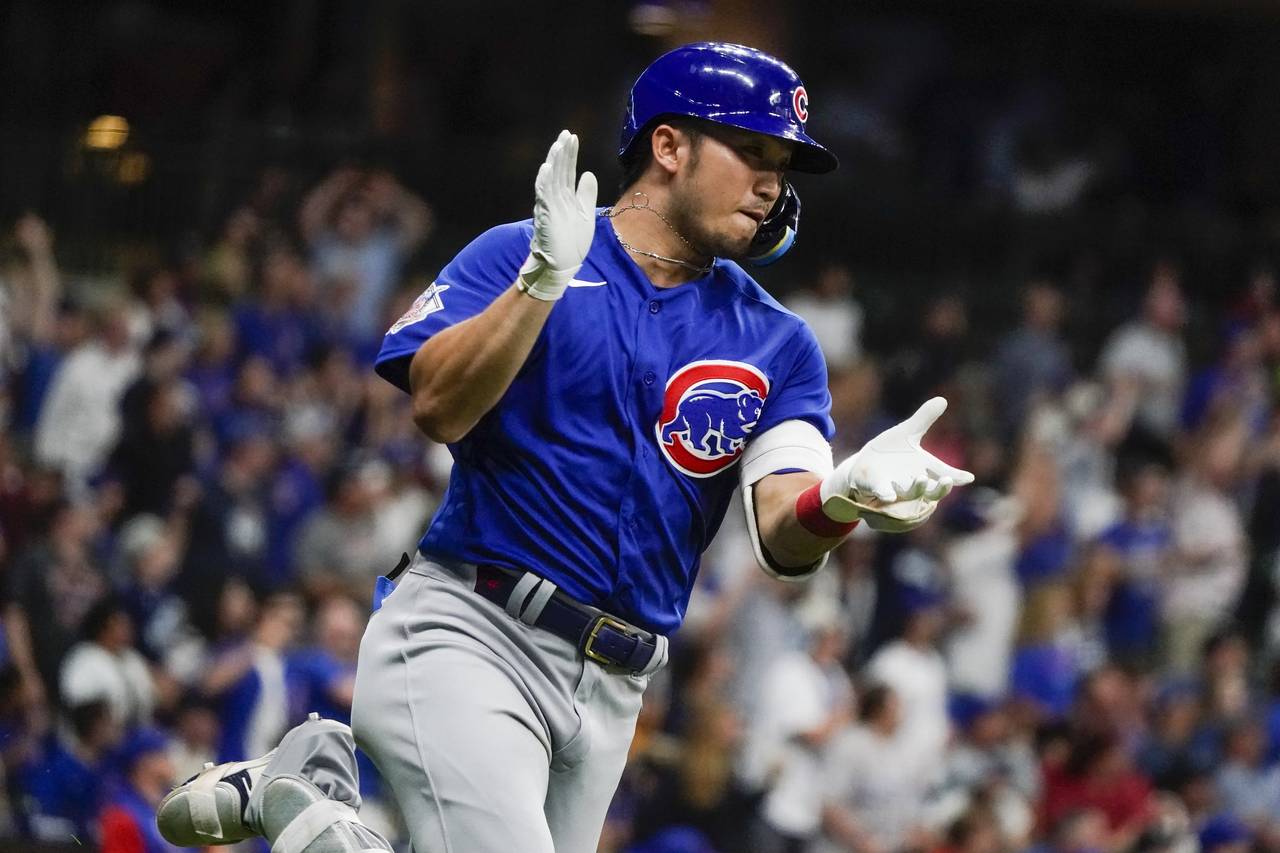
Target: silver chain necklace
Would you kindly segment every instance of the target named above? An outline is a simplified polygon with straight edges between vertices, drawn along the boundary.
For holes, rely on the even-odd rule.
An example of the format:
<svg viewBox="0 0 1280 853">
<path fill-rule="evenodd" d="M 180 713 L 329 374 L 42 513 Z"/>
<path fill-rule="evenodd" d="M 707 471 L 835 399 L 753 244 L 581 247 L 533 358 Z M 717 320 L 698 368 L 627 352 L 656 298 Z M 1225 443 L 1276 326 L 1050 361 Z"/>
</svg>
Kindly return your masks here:
<svg viewBox="0 0 1280 853">
<path fill-rule="evenodd" d="M 658 216 L 677 237 L 683 243 L 692 251 L 697 252 L 694 248 L 674 227 L 662 212 L 650 205 L 648 195 L 643 192 L 634 192 L 630 205 L 620 208 L 609 207 L 599 214 L 604 217 L 613 218 L 627 210 L 648 210 Z M 710 272 L 714 265 L 714 257 L 704 265 L 698 265 L 681 259 L 665 256 L 631 246 L 614 229 L 615 236 L 621 246 L 627 251 L 665 262 L 679 265 L 703 274 Z"/>
</svg>

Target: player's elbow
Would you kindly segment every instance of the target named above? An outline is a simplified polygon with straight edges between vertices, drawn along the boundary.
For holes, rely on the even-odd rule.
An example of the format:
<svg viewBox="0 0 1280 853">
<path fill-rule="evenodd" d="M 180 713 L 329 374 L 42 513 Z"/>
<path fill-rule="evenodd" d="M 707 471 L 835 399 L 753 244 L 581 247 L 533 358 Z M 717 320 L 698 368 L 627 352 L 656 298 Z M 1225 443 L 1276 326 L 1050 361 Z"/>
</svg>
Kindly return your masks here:
<svg viewBox="0 0 1280 853">
<path fill-rule="evenodd" d="M 437 397 L 423 393 L 418 393 L 413 396 L 413 420 L 418 429 L 432 441 L 443 444 L 451 444 L 461 439 L 469 432 L 472 425 L 459 418 L 454 407 L 443 404 Z"/>
</svg>

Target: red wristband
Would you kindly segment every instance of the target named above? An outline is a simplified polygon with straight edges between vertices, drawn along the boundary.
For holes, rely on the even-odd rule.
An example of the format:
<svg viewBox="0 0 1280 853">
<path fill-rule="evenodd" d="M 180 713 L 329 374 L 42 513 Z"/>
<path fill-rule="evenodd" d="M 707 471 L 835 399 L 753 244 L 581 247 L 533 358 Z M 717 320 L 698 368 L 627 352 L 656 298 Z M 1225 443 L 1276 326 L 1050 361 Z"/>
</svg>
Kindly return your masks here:
<svg viewBox="0 0 1280 853">
<path fill-rule="evenodd" d="M 802 492 L 797 499 L 795 509 L 798 522 L 807 531 L 821 538 L 836 538 L 846 536 L 860 523 L 856 518 L 853 522 L 843 523 L 832 519 L 823 511 L 820 490 L 821 484 L 819 483 Z"/>
</svg>

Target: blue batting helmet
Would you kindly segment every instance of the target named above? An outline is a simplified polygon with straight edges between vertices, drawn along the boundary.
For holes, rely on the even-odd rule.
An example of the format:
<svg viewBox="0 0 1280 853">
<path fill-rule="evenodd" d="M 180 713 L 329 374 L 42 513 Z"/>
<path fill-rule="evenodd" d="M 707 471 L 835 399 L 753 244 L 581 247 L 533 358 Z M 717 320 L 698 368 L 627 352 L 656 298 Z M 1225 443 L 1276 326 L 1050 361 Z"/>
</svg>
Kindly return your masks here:
<svg viewBox="0 0 1280 853">
<path fill-rule="evenodd" d="M 789 66 L 760 50 L 730 43 L 702 42 L 681 46 L 656 59 L 636 80 L 629 96 L 618 156 L 624 158 L 640 136 L 657 120 L 665 116 L 688 116 L 796 142 L 790 168 L 800 172 L 823 173 L 836 169 L 838 159 L 808 135 L 804 127 L 809 115 L 808 94 L 801 80 Z"/>
</svg>

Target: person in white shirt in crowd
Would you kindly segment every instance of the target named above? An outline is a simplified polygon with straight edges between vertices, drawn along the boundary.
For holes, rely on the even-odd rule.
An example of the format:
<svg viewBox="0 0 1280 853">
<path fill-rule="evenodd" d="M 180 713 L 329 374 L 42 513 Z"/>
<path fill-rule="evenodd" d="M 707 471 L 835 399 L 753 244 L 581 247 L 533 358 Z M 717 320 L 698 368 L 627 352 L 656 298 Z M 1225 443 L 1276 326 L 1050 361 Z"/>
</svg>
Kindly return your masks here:
<svg viewBox="0 0 1280 853">
<path fill-rule="evenodd" d="M 922 765 L 939 772 L 950 734 L 950 722 L 947 709 L 947 675 L 946 664 L 936 645 L 945 624 L 944 597 L 937 589 L 924 587 L 906 587 L 902 597 L 902 604 L 906 612 L 905 621 L 901 636 L 881 647 L 868 662 L 865 673 L 869 680 L 889 686 L 902 702 L 903 716 L 899 737 L 904 741 L 904 750 L 913 753 Z"/>
<path fill-rule="evenodd" d="M 1019 501 L 982 488 L 966 495 L 976 529 L 955 537 L 945 548 L 944 559 L 949 569 L 953 605 L 963 622 L 949 634 L 945 645 L 950 684 L 953 691 L 993 700 L 1006 694 L 1016 630 L 1021 613 L 1022 591 L 1014 566 L 1021 545 L 1017 529 L 1022 513 Z"/>
<path fill-rule="evenodd" d="M 853 297 L 853 277 L 848 267 L 840 263 L 831 263 L 822 268 L 813 287 L 798 292 L 785 301 L 786 307 L 804 320 L 814 333 L 828 365 L 828 370 L 833 374 L 852 367 L 862 355 L 861 341 L 864 317 L 863 309 Z"/>
<path fill-rule="evenodd" d="M 1187 357 L 1183 334 L 1187 314 L 1178 269 L 1166 260 L 1155 266 L 1139 318 L 1118 328 L 1108 340 L 1100 356 L 1099 367 L 1111 385 L 1136 384 L 1138 389 L 1137 423 L 1158 437 L 1169 439 L 1177 427 L 1187 376 Z"/>
<path fill-rule="evenodd" d="M 733 676 L 728 688 L 730 702 L 749 729 L 753 726 L 767 697 L 765 686 L 766 675 L 780 658 L 797 653 L 803 654 L 806 642 L 806 631 L 797 615 L 796 604 L 807 595 L 803 585 L 776 582 L 756 570 L 744 579 L 741 599 L 727 620 L 727 638 L 725 644 L 733 658 Z"/>
<path fill-rule="evenodd" d="M 1168 664 L 1183 673 L 1195 669 L 1205 640 L 1232 614 L 1245 582 L 1250 551 L 1240 510 L 1232 495 L 1240 477 L 1242 457 L 1249 436 L 1244 420 L 1234 413 L 1223 413 L 1213 418 L 1200 432 L 1184 476 L 1175 486 L 1172 522 L 1175 553 L 1163 586 L 1162 616 L 1164 625 L 1164 643 Z"/>
<path fill-rule="evenodd" d="M 934 772 L 903 735 L 904 703 L 893 688 L 877 683 L 864 691 L 860 699 L 859 724 L 841 729 L 826 751 L 819 784 L 822 800 L 822 834 L 809 853 L 888 853 L 910 847 L 926 847 L 930 834 L 925 824 L 926 800 Z"/>
<path fill-rule="evenodd" d="M 830 598 L 839 607 L 841 622 L 848 636 L 849 646 L 855 653 L 849 664 L 855 663 L 857 650 L 870 636 L 874 621 L 877 594 L 873 563 L 875 556 L 876 533 L 867 526 L 859 526 L 832 554 L 830 564 L 809 583 L 811 596 Z"/>
<path fill-rule="evenodd" d="M 1216 785 L 1221 805 L 1224 809 L 1247 823 L 1264 843 L 1263 849 L 1274 850 L 1280 841 L 1280 768 L 1267 761 L 1267 736 L 1262 726 L 1255 720 L 1244 719 L 1229 729 L 1224 740 L 1224 760 L 1216 775 Z"/>
<path fill-rule="evenodd" d="M 150 723 L 156 700 L 156 686 L 145 658 L 133 647 L 134 635 L 132 619 L 120 601 L 109 596 L 96 604 L 86 615 L 83 625 L 84 640 L 73 647 L 63 662 L 60 672 L 60 690 L 64 702 L 73 705 L 98 700 L 107 701 L 114 720 L 126 729 Z"/>
<path fill-rule="evenodd" d="M 111 302 L 98 313 L 98 333 L 67 355 L 54 376 L 38 417 L 35 433 L 35 455 L 39 463 L 61 471 L 73 493 L 83 489 L 87 480 L 99 470 L 118 439 L 121 425 L 119 406 L 121 398 L 140 370 L 140 355 L 130 336 L 124 303 Z"/>
<path fill-rule="evenodd" d="M 757 853 L 801 853 L 820 830 L 823 803 L 822 754 L 834 735 L 846 726 L 852 718 L 854 698 L 852 683 L 841 665 L 848 639 L 836 604 L 826 597 L 808 598 L 798 612 L 809 636 L 808 649 L 780 656 L 766 672 L 761 687 L 761 703 L 744 748 L 740 775 L 743 781 L 764 791 L 757 824 L 753 829 L 751 850 Z"/>
<path fill-rule="evenodd" d="M 954 698 L 951 704 L 952 717 L 962 734 L 947 752 L 943 782 L 930 796 L 929 811 L 933 825 L 947 825 L 976 808 L 990 812 L 1006 849 L 1023 850 L 1034 829 L 1036 804 L 1040 794 L 1040 765 L 1031 744 L 1016 735 L 1010 713 L 1001 702 L 969 696 Z"/>
</svg>

